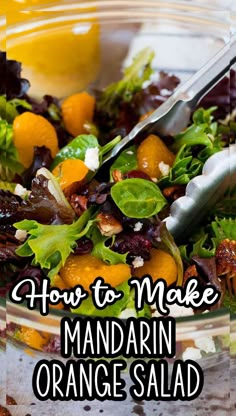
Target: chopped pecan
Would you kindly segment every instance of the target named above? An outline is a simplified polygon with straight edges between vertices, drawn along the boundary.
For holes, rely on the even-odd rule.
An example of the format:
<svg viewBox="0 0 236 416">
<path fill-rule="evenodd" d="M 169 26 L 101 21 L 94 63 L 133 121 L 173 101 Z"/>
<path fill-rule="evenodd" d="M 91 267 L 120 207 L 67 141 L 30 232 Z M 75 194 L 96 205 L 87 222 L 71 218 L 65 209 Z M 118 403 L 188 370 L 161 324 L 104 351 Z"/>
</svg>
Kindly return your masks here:
<svg viewBox="0 0 236 416">
<path fill-rule="evenodd" d="M 70 199 L 70 203 L 72 207 L 78 216 L 80 216 L 87 208 L 87 204 L 88 200 L 87 197 L 81 195 L 73 194 Z"/>
<path fill-rule="evenodd" d="M 112 176 L 115 182 L 119 182 L 123 180 L 123 176 L 121 171 L 117 169 L 116 169 L 112 172 Z"/>
<path fill-rule="evenodd" d="M 231 278 L 236 277 L 236 241 L 234 240 L 224 239 L 218 246 L 216 252 L 216 257 L 217 273 L 219 276 L 224 275 L 226 275 Z"/>
<path fill-rule="evenodd" d="M 163 190 L 163 193 L 166 198 L 172 202 L 181 197 L 185 195 L 185 186 L 183 185 L 176 185 L 168 187 Z"/>
<path fill-rule="evenodd" d="M 184 286 L 189 278 L 194 277 L 198 277 L 198 274 L 197 269 L 195 265 L 190 265 L 185 271 L 183 279 L 183 286 Z"/>
<path fill-rule="evenodd" d="M 102 235 L 110 237 L 121 232 L 123 229 L 123 228 L 120 222 L 110 214 L 106 213 L 99 213 L 97 216 L 98 222 L 98 226 Z"/>
</svg>

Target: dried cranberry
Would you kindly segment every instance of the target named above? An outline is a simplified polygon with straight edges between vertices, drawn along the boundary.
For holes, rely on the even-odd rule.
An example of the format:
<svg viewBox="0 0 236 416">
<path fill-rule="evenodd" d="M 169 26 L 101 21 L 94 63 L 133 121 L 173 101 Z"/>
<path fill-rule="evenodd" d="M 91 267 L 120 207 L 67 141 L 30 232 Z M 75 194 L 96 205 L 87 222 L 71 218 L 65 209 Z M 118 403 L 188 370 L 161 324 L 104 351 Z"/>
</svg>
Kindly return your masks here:
<svg viewBox="0 0 236 416">
<path fill-rule="evenodd" d="M 77 245 L 74 251 L 74 254 L 77 255 L 87 254 L 91 252 L 93 248 L 93 244 L 91 240 L 85 237 L 84 237 L 77 241 Z"/>
<path fill-rule="evenodd" d="M 133 258 L 137 256 L 141 256 L 144 260 L 146 260 L 150 259 L 150 251 L 152 247 L 152 244 L 150 240 L 144 235 L 136 232 L 137 233 L 128 233 L 126 234 L 122 233 L 118 235 L 120 236 L 116 239 L 114 244 L 112 248 L 113 250 L 122 254 L 129 252 L 129 255 L 128 260 L 133 260 Z"/>
<path fill-rule="evenodd" d="M 143 179 L 151 181 L 151 178 L 145 173 L 141 171 L 137 170 L 131 170 L 133 171 L 129 171 L 126 175 L 126 178 L 130 179 L 132 178 L 136 178 Z"/>
</svg>

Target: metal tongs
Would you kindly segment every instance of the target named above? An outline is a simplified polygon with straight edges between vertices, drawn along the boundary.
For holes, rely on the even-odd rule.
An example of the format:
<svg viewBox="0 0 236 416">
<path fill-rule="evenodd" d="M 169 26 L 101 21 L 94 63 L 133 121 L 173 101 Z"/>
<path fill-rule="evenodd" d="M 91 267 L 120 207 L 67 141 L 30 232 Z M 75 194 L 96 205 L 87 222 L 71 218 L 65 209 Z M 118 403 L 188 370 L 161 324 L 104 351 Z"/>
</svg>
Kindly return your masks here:
<svg viewBox="0 0 236 416">
<path fill-rule="evenodd" d="M 236 61 L 236 34 L 234 34 L 226 45 L 203 67 L 196 73 L 185 83 L 176 90 L 172 96 L 148 117 L 143 121 L 138 123 L 131 131 L 131 132 L 118 143 L 103 162 L 103 164 L 114 158 L 123 148 L 132 143 L 137 136 L 141 134 L 159 134 L 162 136 L 174 135 L 186 128 L 190 120 L 191 114 L 200 100 L 222 79 Z"/>
</svg>

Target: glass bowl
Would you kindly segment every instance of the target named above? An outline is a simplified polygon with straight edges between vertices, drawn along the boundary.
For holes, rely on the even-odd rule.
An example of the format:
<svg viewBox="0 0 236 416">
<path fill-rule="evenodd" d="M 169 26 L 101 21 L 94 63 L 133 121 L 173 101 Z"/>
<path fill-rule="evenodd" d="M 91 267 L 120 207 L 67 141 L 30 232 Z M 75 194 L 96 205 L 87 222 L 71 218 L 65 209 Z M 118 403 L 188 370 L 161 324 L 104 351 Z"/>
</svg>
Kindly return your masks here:
<svg viewBox="0 0 236 416">
<path fill-rule="evenodd" d="M 118 79 L 124 62 L 128 62 L 136 52 L 146 46 L 150 46 L 157 52 L 153 67 L 175 74 L 183 81 L 187 79 L 224 45 L 230 35 L 230 12 L 200 2 L 182 1 L 145 1 L 107 0 L 109 1 L 77 2 L 73 3 L 62 1 L 47 7 L 43 4 L 40 10 L 32 8 L 27 19 L 13 22 L 7 27 L 7 52 L 9 57 L 22 60 L 23 66 L 23 74 L 32 81 L 32 93 L 37 96 L 49 93 L 62 97 L 83 88 L 102 87 L 108 83 Z M 69 313 L 52 310 L 48 316 L 42 317 L 37 310 L 30 311 L 23 305 L 16 305 L 7 300 L 7 315 L 5 309 L 5 300 L 0 298 L 0 329 L 4 335 L 6 320 L 9 340 L 20 348 L 32 349 L 40 357 L 48 352 L 58 354 L 59 350 L 57 341 L 60 334 L 60 320 L 63 315 L 75 316 Z M 220 360 L 227 360 L 229 348 L 230 318 L 228 309 L 222 309 L 214 312 L 177 319 L 176 337 L 178 345 L 178 357 L 181 357 L 186 348 L 194 346 L 197 338 L 213 338 L 215 349 L 202 354 L 201 365 L 207 367 L 218 365 Z M 66 60 L 76 55 L 82 58 L 85 50 L 87 54 L 86 58 L 94 63 L 92 70 L 84 78 L 84 68 L 77 58 L 67 69 Z M 22 328 L 37 331 L 41 334 L 44 340 L 38 343 L 32 343 L 29 338 L 19 337 Z M 83 44 L 82 34 L 89 33 L 94 24 L 96 29 L 93 39 L 87 49 Z M 67 33 L 65 38 L 66 48 L 61 48 L 54 40 L 63 33 Z M 20 46 L 27 43 L 27 53 L 23 53 L 20 59 Z M 51 52 L 54 60 L 54 74 L 49 61 Z M 45 44 L 45 36 L 54 41 L 47 42 L 47 51 Z M 63 67 L 63 72 L 58 66 L 61 60 Z M 29 50 L 32 66 L 28 60 Z M 4 37 L 4 27 L 1 35 Z M 77 44 L 78 50 L 74 49 Z"/>
</svg>

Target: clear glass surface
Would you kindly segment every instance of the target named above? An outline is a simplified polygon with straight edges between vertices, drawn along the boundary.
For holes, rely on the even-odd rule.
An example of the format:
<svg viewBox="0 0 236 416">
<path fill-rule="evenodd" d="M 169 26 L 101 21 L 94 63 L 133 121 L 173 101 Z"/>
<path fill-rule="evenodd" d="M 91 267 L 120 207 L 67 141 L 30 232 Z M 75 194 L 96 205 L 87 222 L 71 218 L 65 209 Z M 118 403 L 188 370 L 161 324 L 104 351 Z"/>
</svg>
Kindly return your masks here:
<svg viewBox="0 0 236 416">
<path fill-rule="evenodd" d="M 124 62 L 128 62 L 134 54 L 144 46 L 150 46 L 156 50 L 155 68 L 175 74 L 183 81 L 189 77 L 220 49 L 229 38 L 231 21 L 230 12 L 215 8 L 212 3 L 184 1 L 180 2 L 170 1 L 147 1 L 103 0 L 105 1 L 75 2 L 62 1 L 50 7 L 43 5 L 41 11 L 32 10 L 28 19 L 18 22 L 12 22 L 7 28 L 7 51 L 12 59 L 15 47 L 19 48 L 23 43 L 27 44 L 31 51 L 31 63 L 22 55 L 22 61 L 24 70 L 23 74 L 31 80 L 33 94 L 37 96 L 49 93 L 62 97 L 82 88 L 101 87 L 118 79 Z M 177 330 L 176 335 L 180 354 L 199 337 L 211 336 L 219 347 L 215 353 L 206 354 L 201 363 L 206 367 L 214 365 L 228 354 L 230 319 L 228 310 L 223 309 L 214 312 L 177 319 Z M 37 310 L 31 312 L 23 305 L 16 305 L 8 301 L 6 315 L 4 299 L 0 299 L 0 329 L 4 328 L 6 319 L 10 325 L 9 339 L 17 343 L 18 347 L 24 347 L 25 343 L 18 340 L 11 328 L 15 325 L 19 328 L 23 326 L 47 333 L 50 339 L 60 334 L 60 319 L 66 312 L 52 310 L 47 317 L 42 317 Z M 68 69 L 64 64 L 68 56 L 68 48 L 72 48 L 75 54 L 82 56 L 82 49 L 73 49 L 76 45 L 82 47 L 81 40 L 75 40 L 77 34 L 88 33 L 92 26 L 96 25 L 96 32 L 91 42 L 89 54 L 94 58 L 94 64 L 87 77 L 78 77 L 81 69 L 77 59 Z M 45 54 L 45 45 L 44 40 L 46 35 L 55 40 L 59 33 L 74 34 L 67 37 L 67 48 L 52 52 L 55 59 L 63 63 L 63 72 L 58 66 L 56 73 L 50 72 L 48 58 L 50 51 Z M 231 329 L 234 333 L 232 340 L 236 339 L 235 321 L 232 321 Z M 5 31 L 3 19 L 1 36 L 3 41 Z M 48 68 L 43 77 L 40 71 L 44 66 Z M 42 48 L 40 53 L 34 52 L 40 49 L 40 41 Z"/>
</svg>

